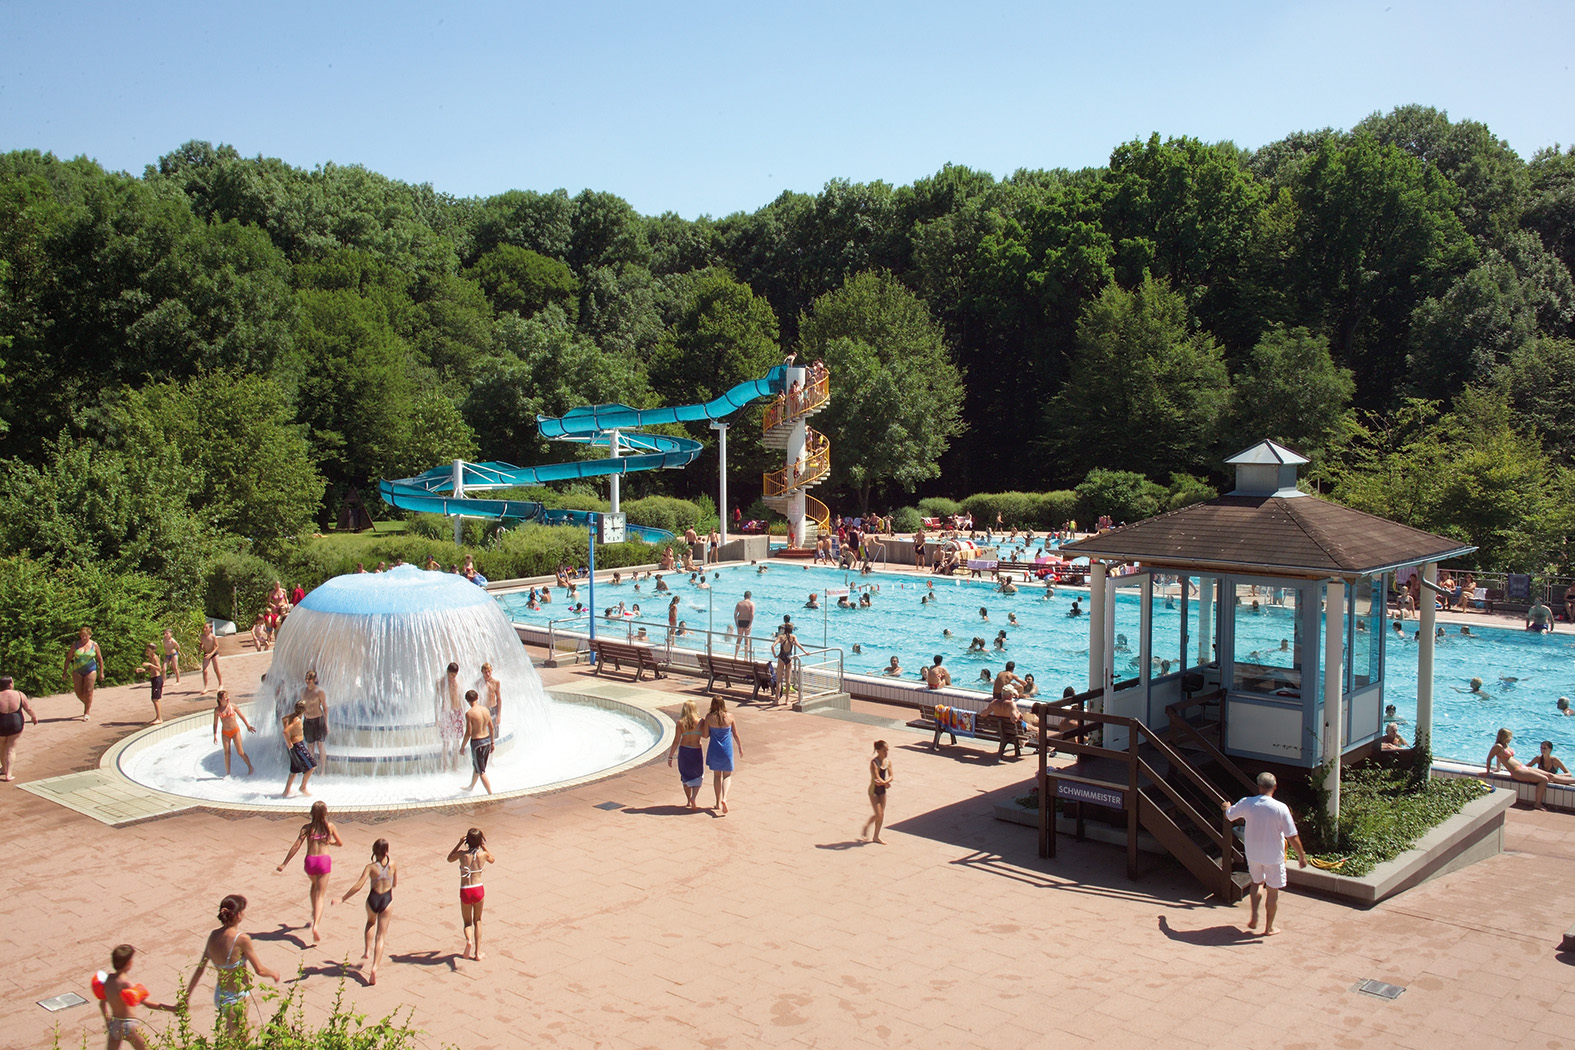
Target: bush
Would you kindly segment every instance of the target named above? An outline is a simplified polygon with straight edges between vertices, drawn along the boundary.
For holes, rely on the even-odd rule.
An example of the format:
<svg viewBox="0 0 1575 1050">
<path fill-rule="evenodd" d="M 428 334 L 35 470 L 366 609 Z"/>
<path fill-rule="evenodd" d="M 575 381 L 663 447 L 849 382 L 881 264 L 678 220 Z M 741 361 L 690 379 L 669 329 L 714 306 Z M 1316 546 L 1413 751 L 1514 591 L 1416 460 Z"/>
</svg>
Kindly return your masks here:
<svg viewBox="0 0 1575 1050">
<path fill-rule="evenodd" d="M 1170 477 L 1170 488 L 1165 504 L 1165 510 L 1176 510 L 1183 507 L 1213 499 L 1218 496 L 1217 490 L 1201 479 L 1184 474 L 1174 473 Z"/>
<path fill-rule="evenodd" d="M 452 519 L 444 515 L 432 513 L 417 513 L 410 518 L 407 525 L 407 534 L 428 539 L 442 539 L 452 536 Z"/>
<path fill-rule="evenodd" d="M 203 592 L 205 613 L 211 617 L 232 620 L 243 630 L 249 625 L 257 612 L 265 610 L 267 596 L 275 582 L 283 578 L 274 565 L 259 557 L 243 553 L 228 553 L 217 556 L 208 566 Z"/>
<path fill-rule="evenodd" d="M 892 514 L 894 530 L 900 533 L 910 533 L 915 532 L 922 527 L 922 516 L 919 510 L 910 506 L 906 506 L 897 509 Z"/>
<path fill-rule="evenodd" d="M 1015 491 L 1000 493 L 982 493 L 971 495 L 962 501 L 963 511 L 973 517 L 976 527 L 980 528 L 996 526 L 998 514 L 1003 526 L 1007 528 L 1026 526 L 1036 526 L 1036 494 Z"/>
<path fill-rule="evenodd" d="M 1304 820 L 1307 852 L 1339 865 L 1338 874 L 1360 877 L 1413 846 L 1420 837 L 1459 812 L 1466 803 L 1480 797 L 1489 787 L 1477 779 L 1462 778 L 1432 778 L 1419 781 L 1412 768 L 1385 768 L 1374 766 L 1342 773 L 1338 841 L 1331 844 L 1325 808 L 1317 802 L 1322 788 L 1312 791 L 1313 801 Z"/>
<path fill-rule="evenodd" d="M 1056 490 L 1032 495 L 1030 504 L 1035 527 L 1043 529 L 1060 529 L 1073 519 L 1077 512 L 1078 496 L 1074 490 Z"/>
<path fill-rule="evenodd" d="M 942 497 L 926 497 L 918 501 L 918 509 L 922 517 L 943 518 L 962 513 L 962 506 L 957 501 Z"/>
<path fill-rule="evenodd" d="M 117 573 L 91 566 L 77 566 L 56 570 L 25 556 L 0 558 L 0 594 L 6 595 L 6 630 L 0 633 L 0 669 L 16 678 L 17 688 L 32 695 L 47 695 L 63 691 L 67 684 L 62 675 L 65 654 L 81 626 L 89 626 L 105 657 L 100 680 L 109 685 L 131 683 L 147 642 L 158 640 L 164 627 L 172 628 L 185 653 L 196 654 L 202 619 L 197 609 L 170 608 L 165 602 L 166 586 L 160 581 L 138 572 Z"/>
<path fill-rule="evenodd" d="M 701 506 L 691 501 L 664 496 L 651 496 L 640 499 L 621 501 L 621 509 L 632 523 L 666 530 L 677 535 L 700 522 L 703 512 Z"/>
<path fill-rule="evenodd" d="M 1089 529 L 1100 515 L 1109 515 L 1116 524 L 1134 522 L 1157 514 L 1169 497 L 1168 491 L 1139 473 L 1096 469 L 1090 471 L 1075 490 L 1078 498 L 1077 515 Z"/>
</svg>

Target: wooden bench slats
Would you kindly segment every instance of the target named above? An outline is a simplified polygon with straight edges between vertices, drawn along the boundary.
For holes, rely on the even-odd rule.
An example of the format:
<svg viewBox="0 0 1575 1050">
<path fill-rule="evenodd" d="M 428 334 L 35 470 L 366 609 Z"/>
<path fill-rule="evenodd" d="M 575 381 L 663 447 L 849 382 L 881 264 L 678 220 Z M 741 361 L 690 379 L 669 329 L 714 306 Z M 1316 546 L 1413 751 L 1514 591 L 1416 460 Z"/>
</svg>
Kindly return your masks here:
<svg viewBox="0 0 1575 1050">
<path fill-rule="evenodd" d="M 698 657 L 701 667 L 708 673 L 707 692 L 714 692 L 716 679 L 723 679 L 725 689 L 732 689 L 732 681 L 737 680 L 742 684 L 753 684 L 752 700 L 757 700 L 761 686 L 771 686 L 771 665 L 769 661 L 763 662 L 740 658 L 701 653 Z"/>
<path fill-rule="evenodd" d="M 622 664 L 629 663 L 634 667 L 634 681 L 640 681 L 646 669 L 650 669 L 654 678 L 664 678 L 664 664 L 656 650 L 649 646 L 603 640 L 598 638 L 590 642 L 590 649 L 596 659 L 595 675 L 600 676 L 609 659 L 620 673 L 626 672 Z"/>
<path fill-rule="evenodd" d="M 1023 731 L 1017 721 L 994 716 L 977 715 L 975 719 L 975 739 L 998 740 L 998 757 L 1004 757 L 1007 746 L 1012 746 L 1019 757 L 1025 744 L 1032 750 L 1037 750 L 1039 743 L 1037 736 Z M 956 736 L 934 719 L 934 705 L 920 705 L 920 718 L 908 723 L 911 727 L 935 730 L 931 750 L 939 750 L 942 734 L 952 735 L 952 743 L 956 744 Z"/>
</svg>

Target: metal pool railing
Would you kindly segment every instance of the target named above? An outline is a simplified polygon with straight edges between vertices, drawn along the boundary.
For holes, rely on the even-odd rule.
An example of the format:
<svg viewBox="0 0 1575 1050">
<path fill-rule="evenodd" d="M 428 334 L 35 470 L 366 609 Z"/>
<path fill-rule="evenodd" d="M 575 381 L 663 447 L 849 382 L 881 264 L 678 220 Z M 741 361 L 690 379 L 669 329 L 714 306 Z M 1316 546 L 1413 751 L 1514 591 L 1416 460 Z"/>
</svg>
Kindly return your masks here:
<svg viewBox="0 0 1575 1050">
<path fill-rule="evenodd" d="M 844 692 L 844 654 L 842 648 L 831 647 L 819 649 L 807 649 L 794 656 L 790 673 L 790 684 L 799 703 L 830 695 Z"/>
</svg>

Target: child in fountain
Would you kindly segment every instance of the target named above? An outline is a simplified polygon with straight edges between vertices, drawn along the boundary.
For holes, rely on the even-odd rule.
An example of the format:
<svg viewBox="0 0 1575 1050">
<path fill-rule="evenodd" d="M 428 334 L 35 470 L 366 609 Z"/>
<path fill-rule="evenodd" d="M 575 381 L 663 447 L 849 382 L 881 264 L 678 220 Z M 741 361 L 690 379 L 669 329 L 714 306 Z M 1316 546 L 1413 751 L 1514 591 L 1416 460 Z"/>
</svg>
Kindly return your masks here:
<svg viewBox="0 0 1575 1050">
<path fill-rule="evenodd" d="M 225 769 L 226 778 L 230 775 L 232 745 L 247 766 L 249 776 L 255 771 L 243 747 L 237 722 L 244 724 L 250 733 L 256 731 L 239 708 L 234 705 L 227 690 L 222 689 L 217 692 L 213 726 L 214 744 L 219 743 L 219 736 L 222 726 Z"/>
<path fill-rule="evenodd" d="M 301 775 L 301 795 L 310 795 L 307 785 L 317 765 L 304 742 L 304 731 L 302 725 L 306 704 L 305 700 L 298 700 L 291 713 L 285 716 L 282 721 L 283 735 L 289 761 L 290 771 L 282 797 L 289 797 L 295 776 Z"/>
<path fill-rule="evenodd" d="M 303 719 L 304 742 L 315 751 L 314 757 L 319 765 L 326 763 L 326 738 L 328 734 L 327 704 L 325 691 L 319 686 L 315 670 L 309 670 L 305 676 L 305 686 L 301 698 L 307 704 Z"/>
<path fill-rule="evenodd" d="M 459 680 L 459 665 L 455 662 L 449 662 L 445 677 L 438 681 L 436 689 L 436 722 L 442 748 L 442 763 L 445 768 L 457 768 L 459 754 L 462 749 L 461 741 L 464 734 L 465 712 L 462 699 L 463 694 Z"/>
<path fill-rule="evenodd" d="M 470 746 L 473 769 L 473 777 L 466 790 L 473 790 L 479 778 L 488 794 L 492 793 L 489 779 L 485 773 L 493 748 L 494 723 L 489 710 L 485 705 L 478 704 L 479 694 L 474 690 L 468 690 L 464 696 L 469 708 L 465 714 L 465 730 L 461 745 L 461 750 L 467 742 Z"/>
<path fill-rule="evenodd" d="M 493 676 L 493 667 L 488 661 L 481 665 L 482 677 L 486 692 L 486 704 L 492 716 L 495 729 L 501 730 L 501 712 L 502 708 L 501 691 L 501 681 Z"/>
</svg>

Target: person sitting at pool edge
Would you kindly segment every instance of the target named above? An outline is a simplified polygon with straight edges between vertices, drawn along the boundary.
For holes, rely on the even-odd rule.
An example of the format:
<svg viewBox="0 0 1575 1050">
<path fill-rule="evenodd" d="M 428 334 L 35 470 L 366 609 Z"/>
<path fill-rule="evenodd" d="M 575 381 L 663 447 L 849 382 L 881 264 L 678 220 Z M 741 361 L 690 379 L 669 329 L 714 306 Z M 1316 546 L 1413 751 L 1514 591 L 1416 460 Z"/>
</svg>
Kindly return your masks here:
<svg viewBox="0 0 1575 1050">
<path fill-rule="evenodd" d="M 1553 629 L 1553 615 L 1551 610 L 1539 597 L 1528 611 L 1525 626 L 1525 630 L 1540 633 L 1551 633 Z"/>
<path fill-rule="evenodd" d="M 1552 752 L 1553 745 L 1551 741 L 1545 740 L 1541 742 L 1539 755 L 1530 760 L 1527 765 L 1548 774 L 1569 774 L 1568 768 Z"/>
</svg>

